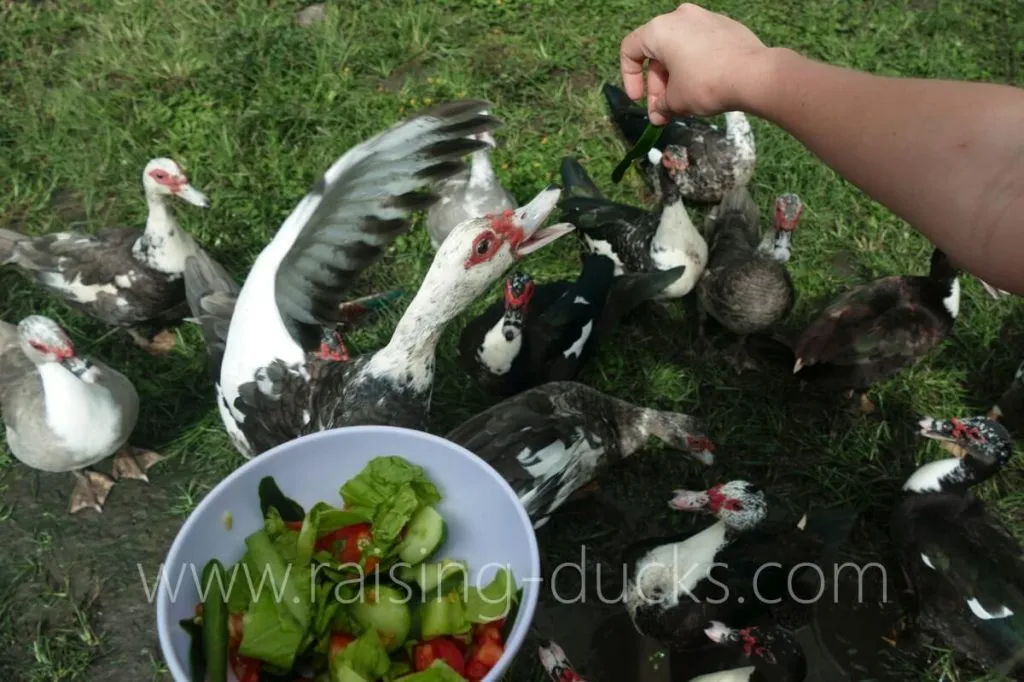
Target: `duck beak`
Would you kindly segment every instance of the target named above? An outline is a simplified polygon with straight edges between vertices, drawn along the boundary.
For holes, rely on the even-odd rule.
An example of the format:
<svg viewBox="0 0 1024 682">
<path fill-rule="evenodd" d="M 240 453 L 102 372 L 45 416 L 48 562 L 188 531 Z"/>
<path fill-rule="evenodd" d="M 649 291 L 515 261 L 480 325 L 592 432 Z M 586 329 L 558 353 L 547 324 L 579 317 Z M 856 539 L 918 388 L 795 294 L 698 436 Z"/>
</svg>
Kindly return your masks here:
<svg viewBox="0 0 1024 682">
<path fill-rule="evenodd" d="M 100 370 L 90 361 L 76 356 L 64 358 L 61 362 L 64 367 L 81 380 L 86 383 L 94 383 L 100 378 L 101 374 Z"/>
<path fill-rule="evenodd" d="M 557 206 L 561 193 L 561 188 L 554 186 L 549 186 L 528 203 L 514 211 L 515 222 L 523 230 L 524 240 L 518 245 L 517 254 L 521 257 L 538 250 L 544 246 L 573 231 L 575 227 L 568 223 L 562 223 L 547 227 L 541 227 L 554 211 Z"/>
<path fill-rule="evenodd" d="M 728 641 L 733 638 L 733 631 L 723 623 L 718 621 L 711 621 L 708 627 L 704 631 L 707 637 L 714 643 L 719 644 Z"/>
<path fill-rule="evenodd" d="M 675 495 L 668 503 L 669 507 L 676 510 L 685 511 L 698 511 L 704 509 L 710 499 L 704 491 L 697 491 L 675 490 Z"/>
<path fill-rule="evenodd" d="M 926 438 L 939 441 L 943 450 L 956 457 L 963 458 L 967 453 L 966 445 L 970 441 L 966 430 L 970 426 L 960 419 L 942 420 L 926 417 L 919 421 L 920 435 Z"/>
<path fill-rule="evenodd" d="M 195 206 L 205 208 L 209 206 L 209 201 L 205 194 L 196 189 L 191 184 L 187 184 L 175 191 L 175 195 L 187 202 Z"/>
</svg>

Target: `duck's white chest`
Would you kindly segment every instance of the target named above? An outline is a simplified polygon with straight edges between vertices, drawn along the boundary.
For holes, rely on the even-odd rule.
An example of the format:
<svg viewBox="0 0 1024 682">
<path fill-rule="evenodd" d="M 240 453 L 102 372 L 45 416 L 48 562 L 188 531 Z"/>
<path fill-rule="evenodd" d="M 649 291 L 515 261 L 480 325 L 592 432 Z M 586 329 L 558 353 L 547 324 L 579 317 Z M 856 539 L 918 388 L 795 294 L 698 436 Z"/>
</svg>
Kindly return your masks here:
<svg viewBox="0 0 1024 682">
<path fill-rule="evenodd" d="M 511 341 L 506 339 L 503 332 L 504 321 L 499 319 L 499 322 L 487 332 L 477 354 L 479 360 L 491 374 L 501 376 L 508 373 L 522 346 L 522 334 L 518 333 Z"/>
<path fill-rule="evenodd" d="M 677 605 L 681 596 L 691 594 L 700 581 L 706 578 L 714 564 L 716 555 L 726 543 L 725 525 L 720 521 L 682 542 L 664 545 L 652 550 L 637 562 L 634 576 L 627 590 L 626 604 L 631 614 L 635 614 L 637 608 L 646 604 L 661 603 L 666 609 Z"/>
<path fill-rule="evenodd" d="M 137 413 L 137 396 L 131 387 L 122 404 L 112 385 L 108 386 L 102 378 L 99 383 L 88 384 L 79 380 L 61 366 L 39 368 L 43 383 L 46 423 L 52 439 L 68 453 L 69 457 L 80 463 L 93 463 L 114 453 L 124 444 L 134 427 Z M 110 381 L 117 381 L 116 377 L 110 377 Z"/>
</svg>

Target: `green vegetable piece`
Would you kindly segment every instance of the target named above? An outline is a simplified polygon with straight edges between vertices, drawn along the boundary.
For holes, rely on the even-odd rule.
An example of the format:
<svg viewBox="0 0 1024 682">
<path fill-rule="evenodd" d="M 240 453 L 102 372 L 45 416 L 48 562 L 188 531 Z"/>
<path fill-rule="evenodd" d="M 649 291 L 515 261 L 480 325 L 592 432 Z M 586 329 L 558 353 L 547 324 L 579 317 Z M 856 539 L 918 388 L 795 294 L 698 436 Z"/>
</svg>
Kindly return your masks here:
<svg viewBox="0 0 1024 682">
<path fill-rule="evenodd" d="M 355 672 L 352 668 L 346 665 L 340 665 L 331 669 L 331 682 L 373 682 Z"/>
<path fill-rule="evenodd" d="M 312 576 L 310 565 L 287 564 L 265 531 L 258 531 L 245 539 L 248 548 L 246 562 L 252 568 L 248 580 L 250 588 L 256 598 L 244 616 L 243 637 L 238 653 L 287 669 L 291 667 L 307 634 L 313 618 L 310 590 Z"/>
<path fill-rule="evenodd" d="M 441 495 L 422 468 L 396 456 L 373 458 L 360 473 L 341 487 L 341 494 L 347 506 L 355 510 L 370 510 L 371 516 L 378 506 L 397 495 L 399 490 L 404 487 L 411 487 L 422 504 L 432 504 L 440 501 Z"/>
<path fill-rule="evenodd" d="M 269 476 L 262 478 L 259 484 L 259 495 L 261 511 L 265 518 L 268 514 L 270 508 L 276 508 L 282 519 L 286 522 L 300 522 L 304 520 L 305 514 L 303 507 L 283 494 L 273 477 Z"/>
<path fill-rule="evenodd" d="M 452 591 L 446 594 L 429 599 L 422 604 L 420 611 L 420 639 L 429 639 L 441 636 L 462 634 L 470 630 L 472 626 L 466 615 L 466 609 L 457 591 Z"/>
<path fill-rule="evenodd" d="M 517 591 L 511 572 L 504 568 L 500 568 L 491 582 L 483 588 L 470 587 L 467 591 L 466 606 L 466 616 L 472 623 L 484 623 L 505 618 L 510 614 Z"/>
<path fill-rule="evenodd" d="M 227 586 L 225 569 L 219 560 L 213 559 L 205 565 L 202 575 L 202 585 L 206 592 L 203 602 L 202 631 L 204 658 L 206 662 L 208 682 L 227 682 L 228 656 L 228 610 L 224 592 Z"/>
<path fill-rule="evenodd" d="M 384 551 L 393 546 L 402 530 L 414 518 L 421 506 L 421 501 L 411 486 L 406 486 L 398 490 L 394 497 L 380 504 L 377 508 L 372 524 L 373 543 Z"/>
<path fill-rule="evenodd" d="M 425 506 L 415 513 L 409 521 L 405 537 L 399 545 L 397 550 L 400 560 L 415 565 L 427 559 L 443 544 L 446 533 L 446 524 L 440 513 L 430 506 Z"/>
<path fill-rule="evenodd" d="M 227 602 L 229 613 L 236 614 L 246 611 L 251 601 L 251 592 L 248 588 L 248 581 L 244 579 L 247 574 L 254 577 L 260 574 L 251 569 L 246 562 L 247 554 L 230 569 L 230 588 Z"/>
<path fill-rule="evenodd" d="M 347 667 L 361 676 L 369 680 L 378 680 L 387 673 L 391 665 L 389 655 L 375 629 L 369 629 L 362 635 L 349 644 L 345 649 L 330 662 L 332 676 L 336 677 L 335 670 L 340 667 Z"/>
<path fill-rule="evenodd" d="M 435 592 L 443 594 L 449 590 L 438 590 L 442 585 L 455 587 L 455 583 L 464 581 L 468 570 L 467 562 L 446 558 L 437 563 L 424 563 L 414 566 L 404 566 L 398 573 L 398 578 L 404 583 L 418 585 L 424 594 Z"/>
<path fill-rule="evenodd" d="M 428 668 L 420 672 L 399 678 L 394 682 L 465 682 L 465 679 L 453 670 L 447 663 L 440 659 L 436 659 Z"/>
<path fill-rule="evenodd" d="M 623 159 L 614 170 L 612 174 L 612 182 L 617 184 L 623 179 L 624 175 L 634 160 L 641 158 L 651 150 L 658 142 L 664 129 L 664 126 L 657 126 L 649 123 L 646 128 L 643 134 L 632 148 L 627 153 Z"/>
<path fill-rule="evenodd" d="M 408 663 L 401 661 L 395 661 L 397 662 L 392 662 L 390 667 L 383 677 L 383 682 L 391 682 L 402 676 L 412 672 L 412 668 Z"/>
<path fill-rule="evenodd" d="M 311 515 L 316 514 L 318 518 L 317 525 L 317 534 L 318 538 L 344 527 L 361 523 L 372 523 L 373 517 L 364 511 L 345 510 L 336 508 L 319 501 L 310 511 Z"/>
<path fill-rule="evenodd" d="M 206 672 L 207 668 L 203 642 L 203 632 L 202 625 L 193 618 L 181 620 L 178 624 L 190 635 L 190 641 L 189 658 L 191 679 L 196 680 L 206 680 Z"/>
<path fill-rule="evenodd" d="M 351 604 L 349 611 L 358 624 L 365 629 L 375 629 L 388 652 L 398 649 L 405 640 L 411 626 L 411 614 L 407 603 L 409 595 L 404 595 L 395 588 L 382 586 L 365 586 L 359 600 Z"/>
</svg>

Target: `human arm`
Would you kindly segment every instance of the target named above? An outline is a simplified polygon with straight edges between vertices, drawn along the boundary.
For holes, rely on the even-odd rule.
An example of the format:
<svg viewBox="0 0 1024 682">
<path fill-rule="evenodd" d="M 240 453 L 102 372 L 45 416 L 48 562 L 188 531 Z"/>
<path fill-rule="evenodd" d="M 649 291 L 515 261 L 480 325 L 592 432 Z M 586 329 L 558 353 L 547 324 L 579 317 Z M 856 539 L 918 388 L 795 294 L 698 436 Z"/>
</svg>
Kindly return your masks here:
<svg viewBox="0 0 1024 682">
<path fill-rule="evenodd" d="M 623 80 L 627 93 L 637 99 L 643 92 L 643 63 L 648 59 L 648 101 L 654 123 L 665 122 L 665 113 L 710 115 L 729 110 L 741 110 L 759 116 L 786 130 L 836 171 L 919 230 L 965 270 L 1006 291 L 1024 295 L 1024 135 L 1024 89 L 991 84 L 875 76 L 810 60 L 787 49 L 766 47 L 747 29 L 731 19 L 685 4 L 673 13 L 660 16 L 626 37 L 622 45 Z"/>
</svg>

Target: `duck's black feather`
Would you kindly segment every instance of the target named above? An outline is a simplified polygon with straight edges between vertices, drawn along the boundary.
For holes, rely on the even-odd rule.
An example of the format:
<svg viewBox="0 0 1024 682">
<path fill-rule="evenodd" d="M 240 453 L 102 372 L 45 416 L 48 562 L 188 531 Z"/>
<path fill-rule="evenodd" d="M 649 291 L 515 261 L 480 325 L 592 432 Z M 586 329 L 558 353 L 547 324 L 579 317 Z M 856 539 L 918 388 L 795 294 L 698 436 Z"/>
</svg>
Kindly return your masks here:
<svg viewBox="0 0 1024 682">
<path fill-rule="evenodd" d="M 225 269 L 202 250 L 186 259 L 184 279 L 187 299 L 192 316 L 201 327 L 209 359 L 209 370 L 215 383 L 220 381 L 220 370 L 231 320 L 237 298 L 241 288 Z"/>
</svg>

